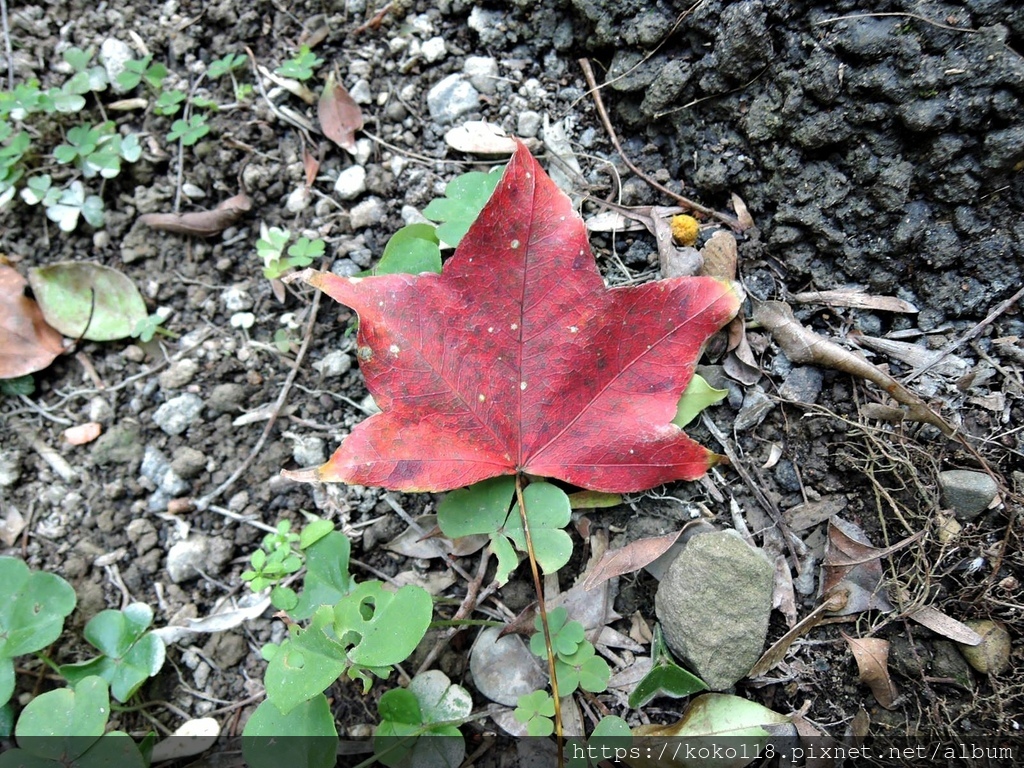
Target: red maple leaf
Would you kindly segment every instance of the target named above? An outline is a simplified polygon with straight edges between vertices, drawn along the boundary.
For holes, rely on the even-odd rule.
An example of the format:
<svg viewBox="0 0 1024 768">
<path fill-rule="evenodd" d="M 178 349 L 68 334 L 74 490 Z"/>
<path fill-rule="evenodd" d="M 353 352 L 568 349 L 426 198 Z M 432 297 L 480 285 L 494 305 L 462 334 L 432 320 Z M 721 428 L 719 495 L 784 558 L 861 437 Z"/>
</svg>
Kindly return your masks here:
<svg viewBox="0 0 1024 768">
<path fill-rule="evenodd" d="M 632 287 L 606 288 L 596 266 L 581 217 L 521 143 L 495 192 L 440 274 L 394 274 L 354 279 L 308 270 L 302 277 L 360 315 L 357 354 L 369 390 L 382 411 L 356 426 L 325 466 L 289 474 L 293 479 L 366 485 L 406 491 L 443 491 L 517 471 L 562 480 L 585 488 L 609 492 L 634 492 L 673 480 L 698 478 L 718 459 L 671 422 L 706 339 L 735 315 L 740 299 L 731 284 L 710 278 L 675 278 Z"/>
</svg>

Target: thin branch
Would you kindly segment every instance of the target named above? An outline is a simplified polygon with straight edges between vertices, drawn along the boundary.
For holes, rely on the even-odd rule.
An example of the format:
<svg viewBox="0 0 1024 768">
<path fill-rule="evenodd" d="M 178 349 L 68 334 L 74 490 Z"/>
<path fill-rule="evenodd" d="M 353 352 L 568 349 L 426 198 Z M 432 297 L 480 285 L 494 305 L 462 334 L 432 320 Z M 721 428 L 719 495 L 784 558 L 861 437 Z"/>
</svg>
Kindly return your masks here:
<svg viewBox="0 0 1024 768">
<path fill-rule="evenodd" d="M 625 154 L 603 103 L 599 87 L 596 81 L 593 69 L 588 59 L 582 58 L 578 60 L 582 69 L 601 121 L 613 145 L 625 164 L 629 167 L 631 171 L 653 188 L 679 202 L 682 206 L 719 220 L 736 231 L 743 230 L 735 218 L 719 212 L 695 202 L 674 192 L 650 177 L 638 168 Z"/>
</svg>

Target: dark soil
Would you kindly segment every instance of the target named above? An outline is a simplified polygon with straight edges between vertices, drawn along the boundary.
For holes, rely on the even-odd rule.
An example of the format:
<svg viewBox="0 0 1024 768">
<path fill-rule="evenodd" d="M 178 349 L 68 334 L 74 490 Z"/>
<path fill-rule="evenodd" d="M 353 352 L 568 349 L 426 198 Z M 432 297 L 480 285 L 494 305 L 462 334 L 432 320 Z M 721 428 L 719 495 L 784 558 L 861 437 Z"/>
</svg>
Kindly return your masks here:
<svg viewBox="0 0 1024 768">
<path fill-rule="evenodd" d="M 995 619 L 1010 629 L 1012 648 L 1008 669 L 992 676 L 969 670 L 949 641 L 896 613 L 862 615 L 811 630 L 776 669 L 735 691 L 784 713 L 800 710 L 821 729 L 841 738 L 858 712 L 868 712 L 871 737 L 896 744 L 956 744 L 994 734 L 1010 739 L 1024 729 L 1024 557 L 1021 552 L 1024 319 L 1017 304 L 982 322 L 1021 286 L 1024 269 L 1024 8 L 1008 0 L 898 2 L 809 4 L 781 2 L 642 3 L 625 0 L 498 4 L 400 2 L 360 32 L 380 8 L 363 2 L 97 4 L 57 1 L 9 7 L 16 82 L 63 83 L 57 52 L 71 45 L 98 48 L 109 36 L 149 51 L 187 87 L 208 62 L 246 47 L 271 71 L 310 38 L 325 61 L 311 87 L 334 67 L 353 94 L 364 94 L 366 190 L 350 202 L 333 197 L 333 181 L 354 159 L 330 144 L 306 202 L 301 134 L 256 91 L 240 107 L 211 115 L 212 133 L 186 153 L 180 176 L 175 146 L 164 139 L 171 120 L 147 110 L 109 114 L 122 128 L 151 136 L 142 159 L 106 184 L 107 226 L 62 234 L 36 209 L 15 200 L 4 213 L 0 247 L 21 269 L 62 260 L 94 260 L 125 271 L 181 340 L 144 345 L 83 343 L 37 376 L 34 395 L 0 399 L 0 517 L 27 523 L 3 551 L 70 580 L 80 604 L 51 657 L 66 663 L 88 654 L 77 631 L 96 611 L 140 600 L 155 607 L 157 627 L 211 613 L 219 602 L 246 594 L 239 577 L 264 531 L 246 522 L 302 521 L 302 510 L 328 517 L 354 539 L 354 557 L 391 576 L 412 565 L 381 546 L 407 527 L 376 488 L 295 485 L 277 473 L 322 460 L 366 413 L 366 391 L 356 365 L 337 376 L 313 366 L 338 349 L 353 353 L 348 310 L 324 301 L 286 405 L 263 448 L 238 481 L 210 498 L 253 451 L 302 342 L 312 295 L 291 289 L 283 303 L 275 297 L 254 249 L 261 222 L 325 238 L 333 270 L 351 274 L 377 260 L 388 237 L 460 172 L 482 165 L 444 145 L 447 122 L 427 105 L 428 90 L 472 56 L 493 58 L 499 72 L 457 122 L 478 118 L 544 138 L 538 120 L 564 121 L 583 175 L 573 178 L 575 192 L 628 205 L 675 204 L 627 170 L 599 120 L 576 59 L 591 58 L 623 150 L 640 168 L 672 190 L 725 212 L 734 193 L 746 203 L 757 226 L 740 235 L 740 276 L 751 298 L 785 300 L 802 291 L 858 288 L 913 303 L 918 313 L 794 303 L 803 323 L 852 347 L 861 336 L 883 337 L 941 351 L 959 340 L 947 362 L 910 383 L 963 437 L 949 440 L 932 427 L 872 420 L 862 406 L 888 400 L 877 388 L 830 369 L 809 377 L 756 328 L 748 334 L 763 375 L 757 384 L 744 385 L 711 368 L 730 398 L 710 413 L 740 465 L 717 469 L 706 483 L 679 484 L 587 516 L 612 532 L 612 545 L 677 529 L 695 513 L 730 528 L 737 513 L 761 545 L 785 553 L 771 514 L 822 500 L 865 529 L 879 548 L 924 533 L 885 561 L 891 592 L 900 606 L 929 604 L 956 620 Z M 285 627 L 267 614 L 227 633 L 193 636 L 168 647 L 169 665 L 141 694 L 151 718 L 121 713 L 118 727 L 134 732 L 212 714 L 228 736 L 238 734 L 262 693 L 261 644 L 282 638 Z M 255 202 L 251 214 L 221 235 L 206 240 L 152 232 L 135 222 L 140 213 L 172 210 L 183 182 L 206 196 L 182 199 L 182 210 L 210 207 L 244 187 Z M 939 471 L 986 468 L 1000 478 L 1000 498 L 952 540 L 942 541 Z M 902 696 L 887 711 L 861 682 L 841 633 L 890 639 L 892 676 Z M 658 261 L 653 237 L 632 233 L 592 241 L 610 281 L 654 275 Z M 341 683 L 330 691 L 343 737 L 376 722 L 375 700 Z M 172 582 L 165 558 L 175 542 L 201 534 L 211 542 L 202 574 Z M 187 392 L 202 398 L 203 409 L 180 434 L 167 434 L 153 419 L 159 406 Z M 622 579 L 618 610 L 654 621 L 653 580 L 645 574 Z M 818 560 L 787 561 L 796 582 L 797 619 L 817 606 Z M 105 434 L 90 446 L 69 447 L 61 431 L 84 421 L 101 421 Z M 906 357 L 864 346 L 872 360 L 899 378 L 916 368 Z M 686 702 L 659 698 L 642 718 L 676 721 Z M 500 594 L 512 608 L 527 603 L 528 579 L 521 573 Z M 62 477 L 33 445 L 51 446 L 71 465 L 75 476 Z M 435 497 L 391 496 L 411 515 L 433 510 Z M 798 533 L 810 552 L 820 552 L 824 523 Z M 315 122 L 315 110 L 293 97 L 268 95 Z M 29 663 L 19 678 L 23 703 L 41 671 Z M 289 329 L 295 344 L 283 354 L 271 342 L 279 328 Z M 437 36 L 447 52 L 429 63 L 422 47 Z M 638 724 L 642 716 L 607 697 L 610 711 Z M 700 425 L 690 434 L 718 451 L 724 448 Z M 221 104 L 233 99 L 224 79 L 210 91 Z M 248 330 L 230 324 L 239 311 L 255 315 Z M 775 612 L 768 643 L 789 628 Z M 458 604 L 466 588 L 461 579 L 445 592 Z M 168 462 L 182 482 L 160 485 Z M 493 752 L 478 765 L 502 764 Z"/>
</svg>

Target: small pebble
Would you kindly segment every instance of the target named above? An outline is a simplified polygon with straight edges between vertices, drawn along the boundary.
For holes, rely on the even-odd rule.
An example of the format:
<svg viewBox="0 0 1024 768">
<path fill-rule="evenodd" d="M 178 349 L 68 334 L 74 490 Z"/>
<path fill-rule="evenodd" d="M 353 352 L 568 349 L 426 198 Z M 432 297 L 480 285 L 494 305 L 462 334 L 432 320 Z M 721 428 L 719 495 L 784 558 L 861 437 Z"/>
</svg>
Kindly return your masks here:
<svg viewBox="0 0 1024 768">
<path fill-rule="evenodd" d="M 379 198 L 371 197 L 353 207 L 350 212 L 351 221 L 351 225 L 354 230 L 366 228 L 381 223 L 386 213 L 385 207 L 383 203 Z"/>
<path fill-rule="evenodd" d="M 340 350 L 334 350 L 326 355 L 320 360 L 312 364 L 312 367 L 320 373 L 324 378 L 336 377 L 344 374 L 350 370 L 353 362 L 351 356 Z"/>
<path fill-rule="evenodd" d="M 198 395 L 187 393 L 167 401 L 157 409 L 153 416 L 153 420 L 167 435 L 178 435 L 185 431 L 198 417 L 203 407 L 203 401 Z"/>
<path fill-rule="evenodd" d="M 442 37 L 436 36 L 422 43 L 421 52 L 427 63 L 436 63 L 443 60 L 447 53 L 446 43 Z"/>
<path fill-rule="evenodd" d="M 342 200 L 354 200 L 366 191 L 366 169 L 358 165 L 353 165 L 340 173 L 335 183 L 334 188 L 335 195 Z"/>
<path fill-rule="evenodd" d="M 967 470 L 950 470 L 939 473 L 939 482 L 945 504 L 952 509 L 957 518 L 963 521 L 970 521 L 977 517 L 987 508 L 998 492 L 998 487 L 994 480 L 986 473 Z"/>
<path fill-rule="evenodd" d="M 471 85 L 481 93 L 490 95 L 495 93 L 499 69 L 497 60 L 491 57 L 471 56 L 466 58 L 463 68 L 463 72 L 468 78 Z"/>
<path fill-rule="evenodd" d="M 211 393 L 207 403 L 208 408 L 215 413 L 233 413 L 238 411 L 241 404 L 246 398 L 246 389 L 243 385 L 235 383 L 218 384 Z"/>
<path fill-rule="evenodd" d="M 167 390 L 179 389 L 185 386 L 192 381 L 199 368 L 198 364 L 194 360 L 186 358 L 173 362 L 168 369 L 162 372 L 158 377 L 158 381 L 161 388 Z"/>
<path fill-rule="evenodd" d="M 442 125 L 454 123 L 465 114 L 474 110 L 479 106 L 479 92 L 463 75 L 455 73 L 447 76 L 430 89 L 427 95 L 427 104 L 432 119 Z"/>
</svg>

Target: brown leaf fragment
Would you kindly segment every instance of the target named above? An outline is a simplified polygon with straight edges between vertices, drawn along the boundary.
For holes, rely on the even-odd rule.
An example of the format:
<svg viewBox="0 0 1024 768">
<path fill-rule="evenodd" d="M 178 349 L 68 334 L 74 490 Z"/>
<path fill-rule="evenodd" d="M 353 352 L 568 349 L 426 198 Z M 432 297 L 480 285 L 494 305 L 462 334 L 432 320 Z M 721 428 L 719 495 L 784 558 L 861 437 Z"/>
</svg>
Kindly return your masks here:
<svg viewBox="0 0 1024 768">
<path fill-rule="evenodd" d="M 889 641 L 879 638 L 854 638 L 842 633 L 850 648 L 858 667 L 859 681 L 868 686 L 878 703 L 886 709 L 893 709 L 898 692 L 889 674 L 887 665 L 890 645 Z"/>
<path fill-rule="evenodd" d="M 143 224 L 156 230 L 201 237 L 209 237 L 219 234 L 243 217 L 252 208 L 252 200 L 243 192 L 221 202 L 216 208 L 184 213 L 151 213 L 140 216 L 138 220 Z"/>
<path fill-rule="evenodd" d="M 909 302 L 890 296 L 880 296 L 868 294 L 863 289 L 842 289 L 834 290 L 801 292 L 790 296 L 791 300 L 798 303 L 815 303 L 836 306 L 901 313 L 915 313 L 919 311 L 917 307 Z"/>
<path fill-rule="evenodd" d="M 723 361 L 723 366 L 727 375 L 731 378 L 747 386 L 752 386 L 760 380 L 762 373 L 758 366 L 752 350 L 747 339 L 743 318 L 738 317 L 733 319 L 727 327 L 729 335 L 729 347 L 730 351 Z"/>
<path fill-rule="evenodd" d="M 701 250 L 703 258 L 703 265 L 699 273 L 700 275 L 729 280 L 736 280 L 738 257 L 738 249 L 735 237 L 729 232 L 725 230 L 719 230 L 713 234 Z"/>
<path fill-rule="evenodd" d="M 733 207 L 736 214 L 737 222 L 739 231 L 743 232 L 754 227 L 755 223 L 743 199 L 738 195 L 734 193 L 730 195 Z"/>
<path fill-rule="evenodd" d="M 328 77 L 318 103 L 318 116 L 323 134 L 342 148 L 351 153 L 355 151 L 355 133 L 363 128 L 364 123 L 361 109 L 341 83 L 337 81 L 332 72 Z"/>
<path fill-rule="evenodd" d="M 305 177 L 305 185 L 308 189 L 313 186 L 320 169 L 321 163 L 320 159 L 309 152 L 305 145 L 303 147 L 303 162 Z M 320 145 L 322 150 L 324 145 Z"/>
<path fill-rule="evenodd" d="M 650 537 L 634 541 L 619 549 L 608 551 L 593 568 L 583 584 L 584 590 L 589 590 L 613 577 L 637 571 L 655 560 L 663 554 L 672 546 L 682 533 L 682 529 L 675 532 L 657 537 Z"/>
<path fill-rule="evenodd" d="M 836 369 L 875 383 L 901 404 L 907 407 L 907 419 L 934 425 L 947 437 L 954 435 L 954 429 L 919 397 L 857 353 L 848 350 L 805 327 L 795 319 L 791 308 L 785 303 L 776 301 L 754 302 L 753 319 L 771 332 L 774 339 L 790 361 L 797 364 L 812 364 Z"/>
<path fill-rule="evenodd" d="M 932 606 L 922 606 L 909 613 L 906 616 L 931 630 L 958 643 L 969 646 L 976 646 L 982 642 L 982 636 L 972 628 L 937 609 Z"/>
<path fill-rule="evenodd" d="M 790 569 L 784 555 L 778 554 L 775 560 L 775 573 L 773 585 L 772 607 L 779 610 L 785 618 L 788 627 L 792 628 L 797 622 L 797 612 L 795 590 Z"/>
<path fill-rule="evenodd" d="M 834 613 L 841 615 L 848 615 L 872 609 L 888 612 L 894 610 L 882 586 L 883 571 L 880 559 L 886 551 L 872 547 L 866 535 L 858 526 L 837 517 L 830 518 L 823 567 L 822 594 L 828 594 L 837 589 L 843 589 L 850 593 L 844 607 Z"/>
<path fill-rule="evenodd" d="M 64 351 L 62 336 L 46 322 L 38 304 L 23 293 L 28 282 L 12 267 L 0 262 L 0 379 L 17 378 L 46 368 L 59 355 Z"/>
<path fill-rule="evenodd" d="M 811 528 L 841 512 L 846 508 L 848 501 L 846 497 L 837 494 L 825 496 L 816 501 L 805 502 L 784 511 L 783 517 L 790 529 L 795 532 L 806 530 Z"/>
</svg>

